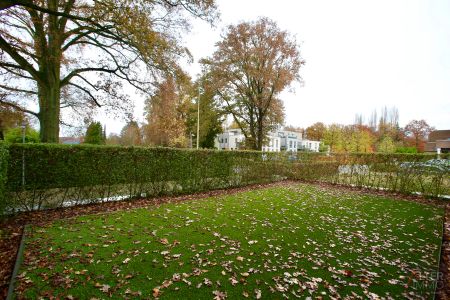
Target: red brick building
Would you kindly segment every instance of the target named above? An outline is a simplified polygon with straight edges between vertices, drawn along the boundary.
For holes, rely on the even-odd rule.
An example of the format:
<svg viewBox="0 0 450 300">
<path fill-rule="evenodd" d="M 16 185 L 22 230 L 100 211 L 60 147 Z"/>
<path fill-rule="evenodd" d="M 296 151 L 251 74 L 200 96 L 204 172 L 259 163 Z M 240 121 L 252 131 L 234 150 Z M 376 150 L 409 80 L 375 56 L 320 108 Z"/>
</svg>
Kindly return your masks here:
<svg viewBox="0 0 450 300">
<path fill-rule="evenodd" d="M 429 135 L 428 141 L 425 145 L 425 152 L 436 152 L 439 148 L 441 153 L 449 153 L 450 151 L 450 130 L 435 130 L 437 131 L 432 131 Z"/>
</svg>

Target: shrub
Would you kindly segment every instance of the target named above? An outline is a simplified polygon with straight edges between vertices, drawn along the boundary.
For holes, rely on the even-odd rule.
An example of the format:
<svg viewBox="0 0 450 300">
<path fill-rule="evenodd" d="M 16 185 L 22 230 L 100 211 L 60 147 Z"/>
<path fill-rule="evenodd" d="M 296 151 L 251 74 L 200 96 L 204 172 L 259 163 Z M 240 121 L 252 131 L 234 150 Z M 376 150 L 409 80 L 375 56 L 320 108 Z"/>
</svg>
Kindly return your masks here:
<svg viewBox="0 0 450 300">
<path fill-rule="evenodd" d="M 417 148 L 415 147 L 398 147 L 395 152 L 398 153 L 406 153 L 413 154 L 417 153 Z"/>
<path fill-rule="evenodd" d="M 20 127 L 15 127 L 17 128 L 12 128 L 7 131 L 5 135 L 5 141 L 9 143 L 23 143 L 23 135 L 22 130 L 24 130 Z M 26 127 L 25 134 L 25 143 L 39 143 L 40 139 L 39 134 L 39 132 L 30 127 Z"/>
<path fill-rule="evenodd" d="M 94 122 L 89 125 L 86 131 L 85 137 L 84 139 L 84 143 L 88 144 L 92 144 L 101 145 L 105 144 L 105 139 L 104 134 L 101 123 L 99 122 Z"/>
</svg>

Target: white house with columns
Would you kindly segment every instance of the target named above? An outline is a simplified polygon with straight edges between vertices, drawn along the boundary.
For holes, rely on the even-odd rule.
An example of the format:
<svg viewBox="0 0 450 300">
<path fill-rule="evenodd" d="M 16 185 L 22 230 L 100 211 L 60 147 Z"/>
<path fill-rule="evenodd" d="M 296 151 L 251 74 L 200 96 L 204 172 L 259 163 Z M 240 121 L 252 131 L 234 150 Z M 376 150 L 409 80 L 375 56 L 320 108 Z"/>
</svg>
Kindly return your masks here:
<svg viewBox="0 0 450 300">
<path fill-rule="evenodd" d="M 271 132 L 267 135 L 267 142 L 262 146 L 262 151 L 267 152 L 275 152 L 286 151 L 291 152 L 304 151 L 319 152 L 319 148 L 320 142 L 303 139 L 301 133 L 292 131 L 278 130 L 277 131 Z M 230 129 L 217 136 L 215 143 L 216 148 L 220 150 L 239 150 L 243 145 L 245 138 L 240 129 Z"/>
</svg>

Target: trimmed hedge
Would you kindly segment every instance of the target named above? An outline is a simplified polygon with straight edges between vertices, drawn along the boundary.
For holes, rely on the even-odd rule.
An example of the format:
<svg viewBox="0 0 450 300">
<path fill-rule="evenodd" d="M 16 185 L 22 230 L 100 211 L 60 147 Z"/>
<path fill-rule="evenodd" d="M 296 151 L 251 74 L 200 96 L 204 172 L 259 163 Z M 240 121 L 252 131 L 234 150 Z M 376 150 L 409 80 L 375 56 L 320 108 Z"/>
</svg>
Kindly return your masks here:
<svg viewBox="0 0 450 300">
<path fill-rule="evenodd" d="M 429 196 L 450 195 L 450 168 L 437 169 L 428 166 L 426 162 L 436 157 L 428 154 L 334 154 L 329 156 L 321 153 L 265 153 L 250 151 L 183 150 L 178 149 L 81 145 L 32 144 L 14 144 L 7 146 L 0 144 L 0 212 L 12 212 L 18 210 L 33 210 L 131 198 L 190 193 L 221 188 L 237 187 L 251 184 L 271 182 L 285 178 L 328 182 L 332 183 L 389 190 L 404 193 L 418 192 Z M 25 185 L 22 184 L 22 154 L 25 159 Z M 441 158 L 450 158 L 447 154 Z"/>
<path fill-rule="evenodd" d="M 7 178 L 7 173 L 8 165 L 9 153 L 6 145 L 2 142 L 0 142 L 0 215 L 2 214 L 1 212 L 5 210 L 6 206 L 6 196 L 7 192 L 6 188 Z"/>
<path fill-rule="evenodd" d="M 69 202 L 73 205 L 114 200 L 123 198 L 146 197 L 168 194 L 178 194 L 232 187 L 279 180 L 278 172 L 274 172 L 280 160 L 272 159 L 276 155 L 269 155 L 265 161 L 260 152 L 237 152 L 202 150 L 185 150 L 162 148 L 124 147 L 84 145 L 22 144 L 15 144 L 8 147 L 11 157 L 8 170 L 9 174 L 6 186 L 11 195 L 7 207 L 29 210 L 64 206 Z M 22 153 L 25 153 L 25 185 L 22 187 Z"/>
</svg>

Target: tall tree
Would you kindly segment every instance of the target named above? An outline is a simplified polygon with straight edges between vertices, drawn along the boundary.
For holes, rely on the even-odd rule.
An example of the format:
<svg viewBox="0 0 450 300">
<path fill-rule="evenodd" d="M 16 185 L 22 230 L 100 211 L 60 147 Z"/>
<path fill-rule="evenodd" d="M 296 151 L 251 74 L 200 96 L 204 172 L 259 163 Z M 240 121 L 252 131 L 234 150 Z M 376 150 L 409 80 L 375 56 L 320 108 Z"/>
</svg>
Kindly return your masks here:
<svg viewBox="0 0 450 300">
<path fill-rule="evenodd" d="M 106 139 L 105 143 L 108 145 L 120 145 L 121 143 L 121 139 L 120 135 L 119 135 L 115 133 L 110 133 L 108 137 Z"/>
<path fill-rule="evenodd" d="M 388 135 L 384 135 L 380 140 L 377 145 L 377 151 L 383 153 L 394 153 L 396 148 L 394 141 L 391 136 Z"/>
<path fill-rule="evenodd" d="M 326 126 L 321 122 L 317 122 L 312 125 L 306 128 L 306 137 L 311 140 L 320 141 L 324 138 L 324 135 L 326 131 Z"/>
<path fill-rule="evenodd" d="M 295 40 L 288 32 L 280 30 L 275 22 L 264 17 L 254 22 L 244 22 L 237 25 L 228 26 L 223 40 L 216 44 L 217 49 L 212 57 L 201 60 L 206 70 L 214 80 L 217 93 L 222 101 L 227 112 L 231 114 L 245 136 L 250 148 L 261 150 L 267 132 L 275 128 L 283 122 L 284 116 L 283 105 L 278 95 L 294 81 L 301 79 L 299 75 L 300 67 L 304 62 L 300 56 L 299 48 Z"/>
<path fill-rule="evenodd" d="M 329 126 L 328 127 L 324 134 L 323 140 L 324 144 L 329 146 L 332 153 L 333 152 L 338 152 L 342 151 L 342 144 L 343 126 L 339 124 L 333 124 Z"/>
<path fill-rule="evenodd" d="M 220 107 L 219 101 L 213 88 L 213 84 L 210 77 L 202 76 L 196 82 L 193 89 L 193 101 L 190 108 L 187 123 L 187 128 L 188 134 L 192 134 L 193 140 L 196 140 L 197 130 L 197 121 L 198 117 L 197 110 L 198 110 L 197 101 L 198 97 L 200 98 L 199 113 L 200 118 L 199 127 L 199 144 L 200 148 L 214 148 L 217 135 L 222 132 L 222 124 L 224 121 L 224 114 Z"/>
<path fill-rule="evenodd" d="M 434 130 L 434 127 L 432 127 L 424 120 L 412 120 L 406 125 L 404 130 L 406 135 L 407 135 L 413 138 L 415 146 L 418 151 L 423 151 L 423 144 L 430 132 Z"/>
<path fill-rule="evenodd" d="M 145 137 L 147 142 L 153 145 L 158 145 L 168 147 L 187 147 L 187 130 L 186 123 L 188 111 L 190 104 L 190 79 L 186 77 L 178 77 L 178 81 L 170 75 L 165 81 L 158 85 L 157 89 L 154 95 L 148 98 L 146 102 L 146 106 L 147 124 L 144 130 Z"/>
<path fill-rule="evenodd" d="M 141 131 L 137 122 L 135 121 L 130 121 L 122 128 L 120 136 L 120 144 L 126 146 L 137 146 L 142 144 L 142 136 Z"/>
<path fill-rule="evenodd" d="M 365 153 L 373 151 L 372 147 L 372 143 L 373 143 L 375 139 L 369 127 L 362 125 L 347 125 L 342 128 L 343 132 L 342 133 L 342 139 L 341 143 L 345 152 L 358 153 Z"/>
<path fill-rule="evenodd" d="M 81 107 L 88 109 L 104 105 L 115 109 L 128 108 L 129 100 L 127 96 L 119 92 L 124 81 L 144 92 L 150 91 L 152 82 L 159 77 L 161 72 L 175 69 L 177 59 L 181 56 L 189 57 L 187 50 L 180 46 L 178 31 L 187 29 L 189 14 L 210 21 L 216 18 L 216 8 L 214 0 L 143 0 L 139 1 L 119 0 L 31 0 L 13 1 L 0 1 L 0 89 L 16 93 L 17 97 L 11 101 L 2 101 L 3 104 L 18 108 L 38 118 L 40 125 L 41 141 L 46 142 L 58 142 L 60 119 L 63 110 L 69 108 L 76 109 Z M 25 96 L 38 103 L 39 111 L 29 110 L 30 106 L 19 102 Z"/>
<path fill-rule="evenodd" d="M 105 144 L 104 134 L 103 131 L 102 126 L 100 122 L 92 122 L 88 127 L 85 134 L 84 143 L 89 144 L 95 144 L 100 145 Z"/>
</svg>

